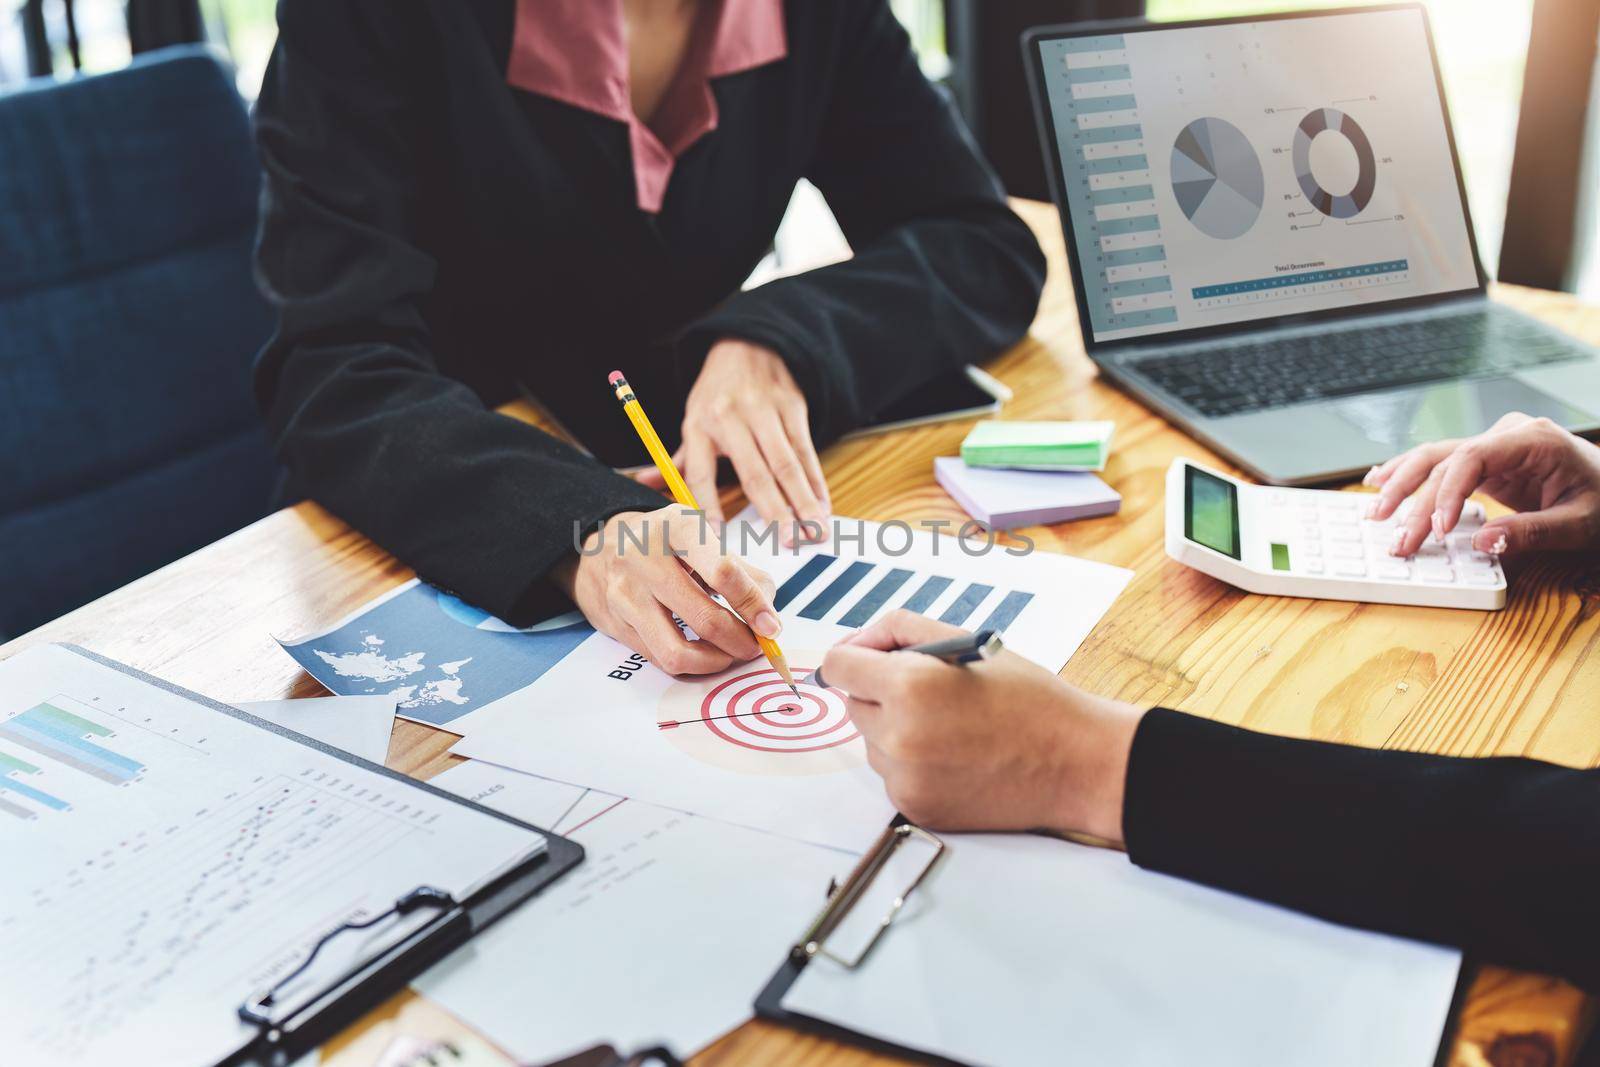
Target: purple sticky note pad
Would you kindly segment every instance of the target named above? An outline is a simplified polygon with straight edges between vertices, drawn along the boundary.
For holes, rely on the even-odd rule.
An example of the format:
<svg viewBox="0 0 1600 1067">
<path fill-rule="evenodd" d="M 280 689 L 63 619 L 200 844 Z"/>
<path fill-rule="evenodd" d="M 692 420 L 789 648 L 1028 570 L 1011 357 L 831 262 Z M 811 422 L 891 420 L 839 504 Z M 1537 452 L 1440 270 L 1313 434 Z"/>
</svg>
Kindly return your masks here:
<svg viewBox="0 0 1600 1067">
<path fill-rule="evenodd" d="M 1122 497 L 1094 473 L 1070 472 L 1049 472 L 969 467 L 958 457 L 938 457 L 934 467 L 936 479 L 964 510 L 978 521 L 993 529 L 1004 530 L 1033 525 L 1044 525 L 1117 513 Z"/>
</svg>

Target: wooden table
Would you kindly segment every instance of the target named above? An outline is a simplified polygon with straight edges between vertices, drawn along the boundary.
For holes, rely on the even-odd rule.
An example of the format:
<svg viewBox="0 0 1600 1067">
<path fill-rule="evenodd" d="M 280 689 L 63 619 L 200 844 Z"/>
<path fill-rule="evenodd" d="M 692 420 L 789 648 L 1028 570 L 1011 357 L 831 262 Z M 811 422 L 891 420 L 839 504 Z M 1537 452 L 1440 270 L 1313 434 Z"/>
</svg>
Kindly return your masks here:
<svg viewBox="0 0 1600 1067">
<path fill-rule="evenodd" d="M 1366 745 L 1467 755 L 1522 754 L 1586 768 L 1600 762 L 1600 562 L 1569 559 L 1512 565 L 1511 602 L 1497 614 L 1247 596 L 1167 560 L 1162 549 L 1164 473 L 1180 454 L 1229 470 L 1229 465 L 1128 397 L 1099 381 L 1081 346 L 1056 213 L 1048 204 L 1018 203 L 1049 254 L 1052 273 L 1032 335 L 989 368 L 1017 392 L 1007 417 L 1116 420 L 1115 454 L 1104 476 L 1124 495 L 1123 510 L 1114 517 L 1026 531 L 1043 548 L 1132 568 L 1136 579 L 1062 673 L 1070 682 L 1130 701 L 1163 704 L 1268 731 Z M 280 513 L 0 648 L 0 658 L 43 641 L 72 641 L 218 699 L 237 701 L 316 695 L 323 690 L 278 649 L 272 638 L 321 628 L 410 577 L 412 572 L 314 504 L 304 504 Z M 1593 1007 L 1578 990 L 1553 978 L 1488 968 L 1472 981 L 1449 1062 L 1455 1067 L 1542 1067 L 1567 1063 L 1589 1024 Z M 968 426 L 964 423 L 913 429 L 833 447 L 823 458 L 838 514 L 870 519 L 965 518 L 932 478 L 931 457 L 954 453 Z M 757 1063 L 836 1067 L 889 1061 L 853 1048 L 752 1020 L 696 1058 L 701 1067 Z M 370 1064 L 396 1029 L 445 1035 L 461 1025 L 412 993 L 402 993 L 328 1047 L 325 1061 L 339 1067 Z M 401 721 L 393 733 L 388 764 L 428 778 L 450 764 L 453 734 Z M 1600 311 L 1565 296 L 1503 287 L 1495 294 L 1583 337 L 1600 342 Z"/>
</svg>

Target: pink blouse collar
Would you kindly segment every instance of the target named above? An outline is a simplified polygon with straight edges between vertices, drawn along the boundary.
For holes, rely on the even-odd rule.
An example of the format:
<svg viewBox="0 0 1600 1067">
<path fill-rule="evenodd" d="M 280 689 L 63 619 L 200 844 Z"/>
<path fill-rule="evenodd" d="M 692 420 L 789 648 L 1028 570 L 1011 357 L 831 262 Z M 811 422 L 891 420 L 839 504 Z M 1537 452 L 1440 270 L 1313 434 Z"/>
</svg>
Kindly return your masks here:
<svg viewBox="0 0 1600 1067">
<path fill-rule="evenodd" d="M 788 54 L 782 0 L 700 0 L 715 7 L 699 24 L 678 77 L 648 127 L 633 112 L 629 95 L 628 58 L 620 0 L 517 0 L 516 20 L 507 77 L 512 87 L 548 97 L 624 123 L 629 127 L 638 207 L 647 213 L 659 213 L 678 157 L 718 125 L 718 112 L 709 81 L 781 60 Z"/>
</svg>

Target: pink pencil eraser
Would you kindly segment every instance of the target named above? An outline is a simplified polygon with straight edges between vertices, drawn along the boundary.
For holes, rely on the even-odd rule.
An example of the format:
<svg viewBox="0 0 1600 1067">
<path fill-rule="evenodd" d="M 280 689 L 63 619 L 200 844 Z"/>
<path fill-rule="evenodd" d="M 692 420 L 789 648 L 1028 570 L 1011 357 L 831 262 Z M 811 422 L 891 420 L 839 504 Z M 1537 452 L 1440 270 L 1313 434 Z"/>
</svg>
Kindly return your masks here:
<svg viewBox="0 0 1600 1067">
<path fill-rule="evenodd" d="M 614 386 L 625 378 L 621 371 L 613 371 L 608 378 L 608 382 Z"/>
</svg>

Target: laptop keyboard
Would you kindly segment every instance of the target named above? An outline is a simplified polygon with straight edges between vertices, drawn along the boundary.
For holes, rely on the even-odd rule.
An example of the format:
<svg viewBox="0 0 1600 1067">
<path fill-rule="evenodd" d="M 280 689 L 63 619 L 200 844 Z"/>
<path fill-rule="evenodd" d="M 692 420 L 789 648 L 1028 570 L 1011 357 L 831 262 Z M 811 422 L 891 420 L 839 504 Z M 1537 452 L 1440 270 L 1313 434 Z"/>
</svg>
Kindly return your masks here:
<svg viewBox="0 0 1600 1067">
<path fill-rule="evenodd" d="M 1237 343 L 1140 360 L 1134 366 L 1138 373 L 1208 417 L 1221 417 L 1415 384 L 1498 374 L 1574 358 L 1581 350 L 1516 317 L 1473 312 L 1285 338 Z"/>
</svg>

